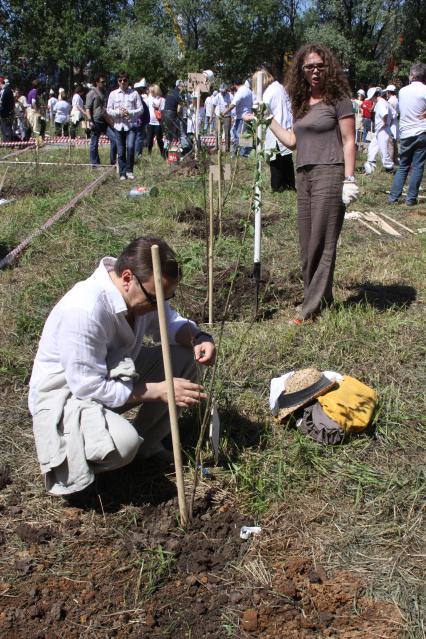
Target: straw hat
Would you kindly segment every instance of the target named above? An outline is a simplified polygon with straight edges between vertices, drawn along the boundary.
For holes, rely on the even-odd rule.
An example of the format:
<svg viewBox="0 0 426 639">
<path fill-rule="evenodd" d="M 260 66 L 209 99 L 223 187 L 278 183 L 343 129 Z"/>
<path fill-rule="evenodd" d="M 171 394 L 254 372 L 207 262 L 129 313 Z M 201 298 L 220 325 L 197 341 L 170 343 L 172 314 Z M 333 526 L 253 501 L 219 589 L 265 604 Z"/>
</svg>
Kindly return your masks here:
<svg viewBox="0 0 426 639">
<path fill-rule="evenodd" d="M 287 416 L 299 408 L 303 407 L 317 397 L 331 389 L 336 383 L 328 378 L 315 368 L 299 369 L 287 380 L 284 390 L 278 398 L 278 405 L 279 409 L 278 418 L 280 421 L 284 420 Z"/>
</svg>

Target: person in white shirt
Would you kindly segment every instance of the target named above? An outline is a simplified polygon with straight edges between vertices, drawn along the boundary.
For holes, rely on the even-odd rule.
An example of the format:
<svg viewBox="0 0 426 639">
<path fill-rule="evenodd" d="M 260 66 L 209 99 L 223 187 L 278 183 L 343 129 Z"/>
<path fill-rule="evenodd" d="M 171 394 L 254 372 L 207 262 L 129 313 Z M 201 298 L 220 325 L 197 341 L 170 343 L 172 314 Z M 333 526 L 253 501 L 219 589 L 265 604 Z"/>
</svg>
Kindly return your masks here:
<svg viewBox="0 0 426 639">
<path fill-rule="evenodd" d="M 224 116 L 228 115 L 235 106 L 236 118 L 231 134 L 233 145 L 232 154 L 236 156 L 238 149 L 241 156 L 246 157 L 250 154 L 252 146 L 245 146 L 239 148 L 239 137 L 243 130 L 244 124 L 243 116 L 252 112 L 253 102 L 253 95 L 251 89 L 246 86 L 240 78 L 235 83 L 237 90 L 229 106 L 224 110 L 223 115 Z"/>
<path fill-rule="evenodd" d="M 80 85 L 75 86 L 75 91 L 72 100 L 70 119 L 70 136 L 72 139 L 76 139 L 78 125 L 85 117 L 84 103 L 83 99 L 84 91 L 83 87 Z"/>
<path fill-rule="evenodd" d="M 214 129 L 214 122 L 215 100 L 215 96 L 212 94 L 206 97 L 204 105 L 205 105 L 205 130 L 206 134 L 212 133 Z"/>
<path fill-rule="evenodd" d="M 409 79 L 411 83 L 399 91 L 399 98 L 400 120 L 399 124 L 400 132 L 400 164 L 392 183 L 389 198 L 389 203 L 398 203 L 402 193 L 406 179 L 411 167 L 411 172 L 406 199 L 406 204 L 412 206 L 417 204 L 419 190 L 423 175 L 426 156 L 426 63 L 417 63 L 411 67 Z"/>
<path fill-rule="evenodd" d="M 148 155 L 151 155 L 154 141 L 155 138 L 162 157 L 166 160 L 166 155 L 164 149 L 162 126 L 161 124 L 165 101 L 162 95 L 159 85 L 155 84 L 149 87 L 149 93 L 147 101 L 150 115 L 150 120 L 146 128 L 146 139 Z"/>
<path fill-rule="evenodd" d="M 117 150 L 120 180 L 134 179 L 133 169 L 134 165 L 136 128 L 138 119 L 143 110 L 141 98 L 136 90 L 130 88 L 128 75 L 124 72 L 119 72 L 118 79 L 119 88 L 111 92 L 108 99 L 107 108 L 107 113 L 113 120 L 113 125 L 116 136 Z"/>
<path fill-rule="evenodd" d="M 229 92 L 226 84 L 222 83 L 219 88 L 219 91 L 215 98 L 215 112 L 216 118 L 222 117 L 222 126 L 225 145 L 225 151 L 229 153 L 230 147 L 231 113 L 224 114 L 225 109 L 231 104 L 232 98 Z"/>
<path fill-rule="evenodd" d="M 285 190 L 295 190 L 295 182 L 294 169 L 292 157 L 292 151 L 279 141 L 268 126 L 266 131 L 264 148 L 267 156 L 270 168 L 271 184 L 271 188 L 273 192 L 281 192 Z M 292 130 L 293 122 L 290 100 L 287 91 L 281 83 L 274 79 L 273 75 L 263 68 L 264 85 L 263 102 L 268 106 L 276 121 L 286 130 Z M 253 76 L 253 85 L 256 81 L 255 76 Z"/>
<path fill-rule="evenodd" d="M 390 146 L 390 152 L 395 164 L 398 160 L 398 143 L 400 138 L 399 131 L 399 104 L 398 99 L 396 95 L 396 89 L 395 85 L 389 84 L 384 91 L 386 98 L 388 102 L 392 108 L 392 117 L 391 121 L 390 126 L 392 137 L 389 144 Z"/>
<path fill-rule="evenodd" d="M 63 92 L 53 108 L 55 116 L 54 120 L 55 128 L 55 135 L 60 136 L 68 136 L 69 132 L 69 124 L 71 108 L 71 104 L 67 101 L 65 92 Z"/>
<path fill-rule="evenodd" d="M 56 305 L 48 316 L 40 340 L 29 385 L 29 408 L 32 415 L 37 454 L 48 492 L 61 495 L 80 492 L 92 483 L 96 474 L 118 468 L 132 462 L 138 451 L 141 459 L 158 456 L 171 458 L 162 442 L 170 431 L 167 394 L 161 350 L 161 346 L 145 345 L 145 335 L 159 342 L 157 302 L 150 249 L 154 243 L 159 246 L 165 299 L 170 300 L 174 295 L 182 274 L 175 252 L 162 240 L 154 237 L 140 237 L 127 246 L 117 260 L 106 256 L 89 278 L 76 284 Z M 196 405 L 205 396 L 202 386 L 194 382 L 197 375 L 197 364 L 212 365 L 216 352 L 213 339 L 193 322 L 182 317 L 166 301 L 166 314 L 173 366 L 175 402 L 180 409 Z M 142 405 L 132 424 L 119 414 L 138 406 Z"/>
<path fill-rule="evenodd" d="M 392 133 L 390 127 L 393 115 L 393 110 L 389 103 L 382 97 L 382 90 L 378 87 L 371 87 L 367 93 L 367 99 L 372 100 L 374 104 L 375 124 L 375 136 L 369 145 L 367 160 L 364 165 L 365 174 L 369 175 L 376 169 L 376 156 L 379 151 L 383 166 L 386 172 L 393 173 L 394 164 L 389 151 L 389 143 L 392 138 Z"/>
<path fill-rule="evenodd" d="M 52 125 L 53 127 L 54 121 L 54 107 L 58 100 L 56 97 L 53 89 L 50 89 L 49 94 L 49 98 L 47 104 L 48 116 L 50 125 Z"/>
</svg>

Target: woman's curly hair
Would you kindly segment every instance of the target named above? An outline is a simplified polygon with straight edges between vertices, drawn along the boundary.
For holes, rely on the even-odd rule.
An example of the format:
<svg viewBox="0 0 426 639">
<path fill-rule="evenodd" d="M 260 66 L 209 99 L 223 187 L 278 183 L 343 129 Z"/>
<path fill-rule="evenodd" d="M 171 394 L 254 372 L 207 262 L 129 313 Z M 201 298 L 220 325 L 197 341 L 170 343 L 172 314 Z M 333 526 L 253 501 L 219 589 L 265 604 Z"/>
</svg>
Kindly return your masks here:
<svg viewBox="0 0 426 639">
<path fill-rule="evenodd" d="M 326 66 L 325 71 L 325 78 L 324 91 L 322 97 L 323 101 L 327 104 L 334 104 L 339 100 L 346 96 L 351 97 L 351 91 L 348 82 L 340 65 L 331 51 L 324 45 L 317 43 L 309 43 L 300 48 L 295 55 L 287 74 L 285 83 L 291 102 L 294 120 L 300 119 L 306 114 L 309 109 L 309 100 L 311 96 L 311 91 L 310 86 L 305 77 L 303 69 L 304 59 L 311 53 L 315 53 L 319 55 Z"/>
</svg>

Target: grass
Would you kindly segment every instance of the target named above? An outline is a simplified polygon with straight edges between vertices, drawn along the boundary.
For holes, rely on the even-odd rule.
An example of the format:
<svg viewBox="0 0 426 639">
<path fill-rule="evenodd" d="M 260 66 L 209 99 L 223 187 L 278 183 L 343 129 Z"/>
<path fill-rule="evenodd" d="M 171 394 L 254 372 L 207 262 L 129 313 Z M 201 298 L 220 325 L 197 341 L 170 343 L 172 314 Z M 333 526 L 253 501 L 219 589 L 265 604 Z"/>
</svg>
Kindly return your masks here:
<svg viewBox="0 0 426 639">
<path fill-rule="evenodd" d="M 335 279 L 336 308 L 325 311 L 318 323 L 295 331 L 286 324 L 301 296 L 294 194 L 271 194 L 265 185 L 264 218 L 279 216 L 264 228 L 262 264 L 278 287 L 272 319 L 253 323 L 253 307 L 248 303 L 235 321 L 226 323 L 215 391 L 222 420 L 220 484 L 242 510 L 275 532 L 276 555 L 286 553 L 279 534 L 292 521 L 301 552 L 311 553 L 329 567 L 344 567 L 366 576 L 371 594 L 399 604 L 405 619 L 405 636 L 410 639 L 424 638 L 424 530 L 423 523 L 426 441 L 424 428 L 425 348 L 425 235 L 410 235 L 402 230 L 402 239 L 375 236 L 355 221 L 345 222 L 339 247 Z M 205 287 L 201 273 L 205 266 L 205 240 L 188 233 L 192 225 L 175 221 L 179 212 L 193 206 L 204 208 L 204 176 L 172 173 L 163 161 L 144 158 L 136 170 L 137 184 L 159 185 L 158 198 L 128 199 L 128 187 L 112 175 L 66 219 L 57 224 L 29 247 L 16 265 L 0 273 L 1 326 L 0 333 L 1 425 L 1 462 L 10 465 L 14 482 L 0 494 L 3 505 L 10 494 L 21 491 L 25 504 L 23 518 L 41 523 L 58 514 L 57 502 L 43 493 L 32 445 L 31 422 L 26 410 L 27 384 L 41 329 L 51 307 L 74 282 L 89 275 L 103 255 L 115 255 L 132 239 L 142 234 L 160 234 L 176 248 L 184 267 L 185 280 L 176 301 L 183 314 L 189 310 L 193 287 Z M 292 427 L 272 425 L 268 407 L 269 379 L 287 370 L 308 366 L 343 371 L 375 387 L 380 397 L 371 434 L 355 437 L 341 447 L 320 447 Z M 91 170 L 60 167 L 10 167 L 5 184 L 9 194 L 15 194 L 16 202 L 1 209 L 0 221 L 1 244 L 12 248 L 94 178 Z M 216 242 L 216 267 L 233 269 L 240 249 L 242 227 L 235 229 L 235 221 L 248 219 L 252 163 L 241 163 L 224 212 L 224 235 Z M 390 177 L 378 171 L 370 178 L 361 178 L 361 198 L 353 209 L 385 211 L 414 230 L 425 226 L 426 205 L 410 209 L 388 206 L 381 190 L 389 187 Z M 127 594 L 132 607 L 163 584 L 174 558 L 160 548 L 152 554 L 141 555 L 138 580 Z M 106 525 L 121 533 L 132 521 L 128 511 L 109 516 Z M 241 266 L 251 267 L 253 233 L 248 233 L 241 255 Z M 39 156 L 53 160 L 67 159 L 68 150 L 46 149 Z M 74 161 L 87 161 L 87 149 L 72 150 Z M 104 524 L 94 516 L 84 524 L 90 529 Z M 230 620 L 223 633 L 234 631 Z M 311 514 L 323 511 L 318 522 Z M 282 508 L 287 520 L 279 519 Z"/>
</svg>

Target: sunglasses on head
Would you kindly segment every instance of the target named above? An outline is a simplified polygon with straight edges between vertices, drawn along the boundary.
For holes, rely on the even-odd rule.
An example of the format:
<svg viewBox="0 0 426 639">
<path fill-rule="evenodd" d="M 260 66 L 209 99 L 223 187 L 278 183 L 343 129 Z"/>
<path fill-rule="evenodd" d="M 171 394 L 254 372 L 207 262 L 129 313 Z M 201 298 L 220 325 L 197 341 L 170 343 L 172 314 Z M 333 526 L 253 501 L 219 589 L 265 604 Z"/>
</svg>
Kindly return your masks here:
<svg viewBox="0 0 426 639">
<path fill-rule="evenodd" d="M 303 70 L 310 72 L 314 71 L 315 67 L 318 71 L 323 71 L 329 65 L 327 65 L 323 63 L 312 63 L 302 66 Z"/>
<path fill-rule="evenodd" d="M 153 306 L 157 306 L 157 300 L 156 296 L 146 290 L 146 289 L 139 278 L 134 272 L 133 275 L 139 284 L 139 285 L 146 297 L 149 303 Z M 164 298 L 166 302 L 167 301 L 175 297 L 174 293 L 168 297 Z"/>
</svg>

